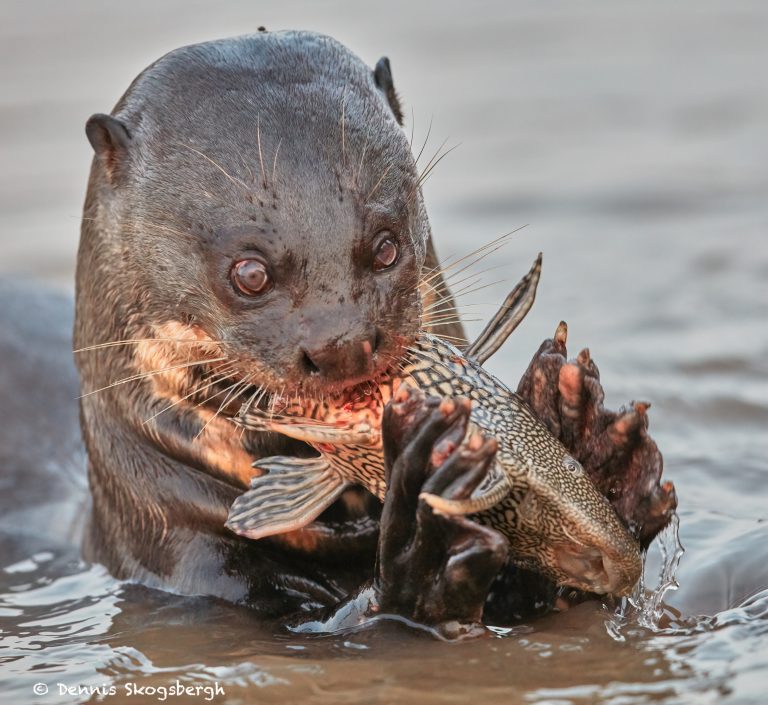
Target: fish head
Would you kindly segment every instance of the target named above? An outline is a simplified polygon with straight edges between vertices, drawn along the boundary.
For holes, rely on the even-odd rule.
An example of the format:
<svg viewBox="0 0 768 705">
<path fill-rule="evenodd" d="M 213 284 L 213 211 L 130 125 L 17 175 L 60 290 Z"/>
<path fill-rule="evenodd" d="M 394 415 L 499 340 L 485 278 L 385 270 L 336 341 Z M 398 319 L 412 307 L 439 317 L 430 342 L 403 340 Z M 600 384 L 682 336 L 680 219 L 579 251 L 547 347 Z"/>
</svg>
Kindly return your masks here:
<svg viewBox="0 0 768 705">
<path fill-rule="evenodd" d="M 597 594 L 628 595 L 642 575 L 643 564 L 639 545 L 621 521 L 606 498 L 597 490 L 580 463 L 562 447 L 557 455 L 550 455 L 551 462 L 531 466 L 528 475 L 528 489 L 517 508 L 517 526 L 525 539 L 521 550 L 528 555 L 524 562 L 543 572 L 558 583 Z"/>
</svg>

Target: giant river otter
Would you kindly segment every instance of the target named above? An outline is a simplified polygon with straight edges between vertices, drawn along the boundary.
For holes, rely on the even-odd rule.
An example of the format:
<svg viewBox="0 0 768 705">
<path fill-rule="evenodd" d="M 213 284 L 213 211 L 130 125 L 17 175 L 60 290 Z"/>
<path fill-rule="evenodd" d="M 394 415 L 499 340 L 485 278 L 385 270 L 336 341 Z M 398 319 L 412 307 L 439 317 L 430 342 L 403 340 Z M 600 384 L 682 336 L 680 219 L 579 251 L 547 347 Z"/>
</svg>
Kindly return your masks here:
<svg viewBox="0 0 768 705">
<path fill-rule="evenodd" d="M 186 594 L 205 594 L 247 604 L 264 615 L 332 628 L 383 610 L 458 634 L 479 624 L 492 582 L 504 564 L 507 547 L 498 534 L 460 517 L 440 517 L 424 509 L 417 497 L 433 462 L 452 477 L 475 473 L 484 459 L 465 454 L 446 464 L 431 453 L 440 436 L 461 423 L 452 407 L 431 400 L 392 421 L 389 461 L 390 489 L 383 510 L 364 492 L 349 493 L 306 529 L 252 542 L 225 529 L 228 507 L 249 485 L 257 458 L 274 454 L 309 455 L 311 448 L 274 434 L 242 432 L 230 421 L 245 398 L 264 405 L 277 392 L 323 396 L 378 377 L 395 364 L 424 321 L 424 299 L 444 289 L 438 277 L 425 288 L 422 273 L 436 266 L 416 165 L 401 125 L 402 113 L 386 58 L 371 69 L 334 39 L 307 32 L 263 33 L 184 47 L 162 57 L 140 74 L 111 112 L 88 119 L 86 133 L 95 153 L 85 204 L 77 271 L 75 346 L 81 385 L 81 419 L 92 500 L 85 541 L 86 558 L 105 564 L 115 576 Z M 533 406 L 557 435 L 576 445 L 603 416 L 597 372 L 588 360 L 564 375 L 564 341 L 549 341 L 539 352 L 523 384 Z M 640 471 L 658 481 L 661 458 L 646 433 L 644 412 L 625 414 L 624 436 L 612 440 L 618 450 L 600 467 L 608 477 L 638 476 L 638 447 L 644 454 Z M 541 579 L 506 570 L 491 593 L 485 614 L 507 621 L 553 590 Z M 461 337 L 460 326 L 439 328 L 440 333 Z"/>
</svg>

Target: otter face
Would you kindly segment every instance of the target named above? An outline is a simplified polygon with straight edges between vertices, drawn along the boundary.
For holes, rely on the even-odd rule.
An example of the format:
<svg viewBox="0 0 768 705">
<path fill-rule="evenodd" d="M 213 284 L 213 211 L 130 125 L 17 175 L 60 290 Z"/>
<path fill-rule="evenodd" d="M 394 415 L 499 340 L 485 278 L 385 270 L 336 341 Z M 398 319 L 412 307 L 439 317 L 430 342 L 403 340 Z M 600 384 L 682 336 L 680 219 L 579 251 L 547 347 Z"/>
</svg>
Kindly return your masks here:
<svg viewBox="0 0 768 705">
<path fill-rule="evenodd" d="M 195 321 L 221 342 L 227 358 L 237 361 L 241 376 L 251 376 L 254 384 L 267 386 L 270 390 L 313 394 L 332 393 L 380 376 L 397 364 L 405 346 L 416 337 L 420 311 L 419 276 L 422 260 L 407 209 L 396 201 L 365 202 L 359 189 L 341 187 L 334 177 L 332 193 L 325 178 L 307 179 L 306 173 L 293 168 L 276 188 L 270 203 L 260 208 L 260 225 L 242 224 L 220 228 L 214 237 L 201 240 L 203 269 L 213 297 L 207 306 Z M 307 194 L 307 202 L 294 201 L 291 208 L 282 205 L 280 191 Z"/>
<path fill-rule="evenodd" d="M 241 38 L 237 55 L 230 61 L 220 42 L 184 48 L 163 57 L 143 73 L 116 107 L 115 117 L 94 116 L 86 129 L 97 154 L 94 172 L 102 180 L 100 217 L 107 242 L 97 245 L 135 263 L 141 279 L 118 289 L 135 300 L 119 302 L 123 310 L 140 311 L 144 320 L 133 321 L 138 330 L 150 323 L 180 323 L 192 330 L 195 340 L 210 341 L 232 377 L 271 393 L 334 394 L 395 369 L 404 349 L 417 335 L 421 310 L 419 282 L 429 231 L 411 150 L 396 120 L 400 113 L 386 60 L 372 71 L 348 51 L 328 38 L 298 33 L 277 33 Z"/>
</svg>

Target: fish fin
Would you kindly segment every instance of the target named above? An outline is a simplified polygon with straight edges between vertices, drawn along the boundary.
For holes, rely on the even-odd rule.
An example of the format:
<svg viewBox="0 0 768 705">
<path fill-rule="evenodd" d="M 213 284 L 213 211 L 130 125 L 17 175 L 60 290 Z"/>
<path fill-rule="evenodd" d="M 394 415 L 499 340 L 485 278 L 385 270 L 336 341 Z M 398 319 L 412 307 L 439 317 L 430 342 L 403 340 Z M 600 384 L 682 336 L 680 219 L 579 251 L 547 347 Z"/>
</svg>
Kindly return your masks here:
<svg viewBox="0 0 768 705">
<path fill-rule="evenodd" d="M 494 354 L 523 320 L 534 303 L 538 283 L 540 278 L 542 261 L 542 254 L 540 253 L 529 271 L 520 281 L 506 299 L 500 308 L 478 337 L 464 352 L 466 356 L 482 364 Z"/>
<path fill-rule="evenodd" d="M 266 432 L 272 430 L 271 425 L 277 418 L 278 421 L 281 417 L 270 413 L 261 409 L 253 408 L 244 413 L 243 409 L 237 416 L 233 418 L 234 423 L 243 428 L 248 430 Z"/>
<path fill-rule="evenodd" d="M 312 521 L 325 509 L 333 503 L 348 485 L 323 458 L 310 458 L 306 459 L 275 456 L 256 461 L 253 466 L 266 470 L 267 474 L 254 478 L 251 483 L 251 489 L 236 499 L 231 508 L 225 526 L 236 533 L 254 539 L 299 529 Z"/>
<path fill-rule="evenodd" d="M 369 424 L 361 423 L 354 425 L 336 425 L 326 424 L 302 417 L 290 417 L 277 414 L 270 414 L 261 410 L 253 410 L 236 418 L 235 423 L 249 430 L 276 432 L 294 439 L 309 443 L 326 443 L 334 445 L 359 445 L 363 446 L 374 445 L 378 442 L 378 434 Z"/>
<path fill-rule="evenodd" d="M 491 468 L 485 478 L 469 497 L 465 499 L 452 499 L 429 493 L 423 492 L 419 495 L 434 511 L 448 515 L 460 515 L 471 514 L 486 510 L 500 502 L 509 494 L 511 489 L 509 480 L 503 467 L 497 460 Z"/>
<path fill-rule="evenodd" d="M 278 431 L 280 427 L 286 426 L 309 427 L 325 427 L 326 425 L 308 418 L 297 416 L 288 416 L 278 413 L 274 413 L 257 408 L 249 410 L 244 413 L 242 412 L 233 419 L 236 424 L 248 430 L 259 431 Z"/>
<path fill-rule="evenodd" d="M 309 443 L 325 443 L 333 445 L 355 445 L 364 446 L 375 445 L 378 439 L 378 433 L 369 425 L 365 423 L 340 426 L 320 423 L 292 418 L 288 418 L 271 425 L 272 430 L 292 438 Z"/>
</svg>

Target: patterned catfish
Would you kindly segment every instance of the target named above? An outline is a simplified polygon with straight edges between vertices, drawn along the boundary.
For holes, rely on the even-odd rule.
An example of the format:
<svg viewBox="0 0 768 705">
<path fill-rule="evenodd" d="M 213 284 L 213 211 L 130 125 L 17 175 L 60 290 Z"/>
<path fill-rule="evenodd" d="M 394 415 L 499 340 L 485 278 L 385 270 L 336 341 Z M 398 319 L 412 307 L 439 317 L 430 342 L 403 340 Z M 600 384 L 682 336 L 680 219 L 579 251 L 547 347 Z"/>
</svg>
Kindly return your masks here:
<svg viewBox="0 0 768 705">
<path fill-rule="evenodd" d="M 239 422 L 247 429 L 276 432 L 309 443 L 321 453 L 315 458 L 270 457 L 254 464 L 267 473 L 253 480 L 250 490 L 234 501 L 226 526 L 237 533 L 255 539 L 300 528 L 312 521 L 348 487 L 360 484 L 383 501 L 386 488 L 381 433 L 382 409 L 402 385 L 414 386 L 428 396 L 469 398 L 472 404 L 467 439 L 477 430 L 498 440 L 499 450 L 487 476 L 469 498 L 455 501 L 424 493 L 422 497 L 434 510 L 448 514 L 472 514 L 476 520 L 501 532 L 509 539 L 512 559 L 520 566 L 540 571 L 558 583 L 597 593 L 628 594 L 642 574 L 640 549 L 605 497 L 597 491 L 580 464 L 535 416 L 523 400 L 481 367 L 520 322 L 533 303 L 541 265 L 541 255 L 476 341 L 464 352 L 435 336 L 424 332 L 409 350 L 398 374 L 353 399 L 285 400 L 268 410 L 244 407 Z"/>
</svg>

